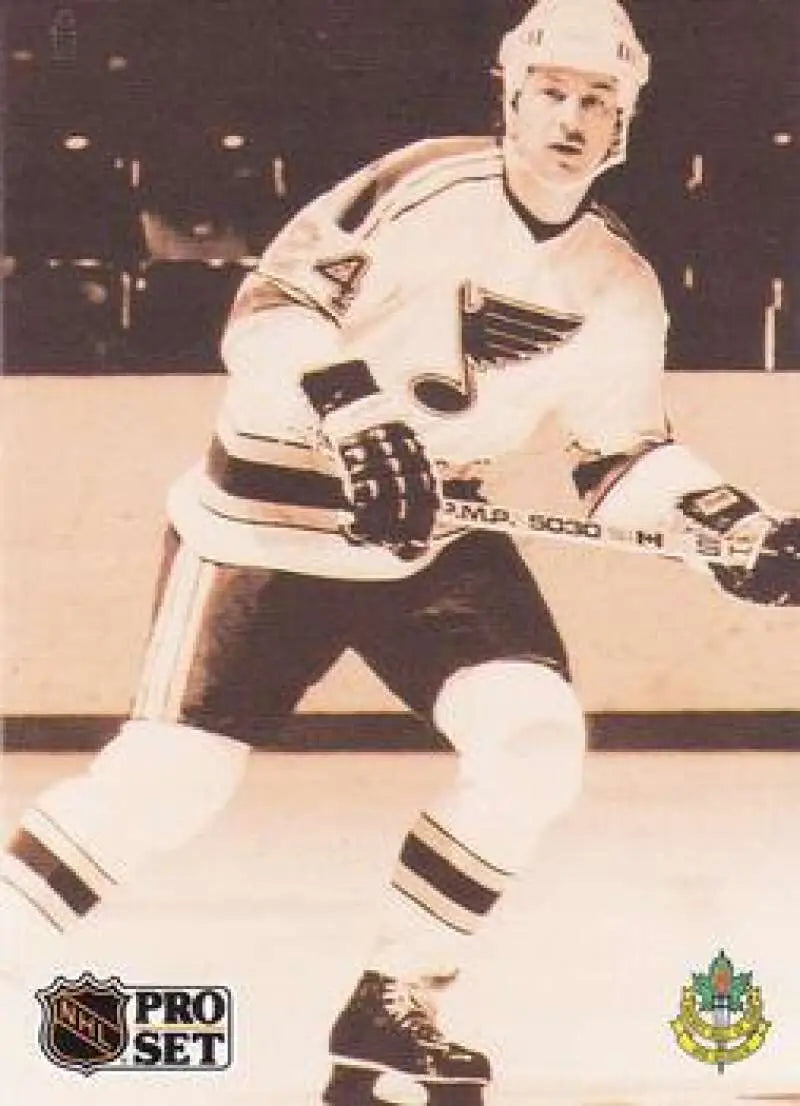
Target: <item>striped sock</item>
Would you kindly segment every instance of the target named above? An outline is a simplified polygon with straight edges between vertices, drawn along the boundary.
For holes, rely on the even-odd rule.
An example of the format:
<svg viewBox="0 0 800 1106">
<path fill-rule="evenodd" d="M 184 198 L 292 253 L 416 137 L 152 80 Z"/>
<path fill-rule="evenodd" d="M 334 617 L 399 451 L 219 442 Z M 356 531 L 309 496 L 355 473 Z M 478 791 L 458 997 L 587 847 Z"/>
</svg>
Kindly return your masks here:
<svg viewBox="0 0 800 1106">
<path fill-rule="evenodd" d="M 464 845 L 428 815 L 424 813 L 404 841 L 392 882 L 393 887 L 435 918 L 452 929 L 465 935 L 473 934 L 484 917 L 502 894 L 512 874 L 494 866 Z"/>
<path fill-rule="evenodd" d="M 404 977 L 448 978 L 455 975 L 465 947 L 464 939 L 474 934 L 507 886 L 513 874 L 490 863 L 465 845 L 427 814 L 423 813 L 404 841 L 391 883 L 391 896 L 386 908 L 383 927 L 369 966 L 384 973 Z"/>
<path fill-rule="evenodd" d="M 55 931 L 64 931 L 87 912 L 114 887 L 115 881 L 63 827 L 48 814 L 35 808 L 28 810 L 0 860 L 0 883 L 14 892 Z"/>
</svg>

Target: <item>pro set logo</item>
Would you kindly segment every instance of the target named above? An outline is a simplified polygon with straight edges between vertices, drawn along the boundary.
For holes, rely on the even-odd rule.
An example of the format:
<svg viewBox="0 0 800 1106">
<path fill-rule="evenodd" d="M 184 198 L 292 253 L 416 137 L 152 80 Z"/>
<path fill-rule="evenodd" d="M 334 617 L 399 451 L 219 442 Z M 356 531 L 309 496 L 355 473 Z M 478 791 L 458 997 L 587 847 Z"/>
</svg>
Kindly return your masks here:
<svg viewBox="0 0 800 1106">
<path fill-rule="evenodd" d="M 149 986 L 124 984 L 117 976 L 101 980 L 88 971 L 73 981 L 59 975 L 48 987 L 35 992 L 41 1008 L 39 1042 L 43 1052 L 52 1063 L 87 1076 L 102 1070 L 177 1070 L 218 1071 L 229 1067 L 232 1061 L 232 995 L 226 986 Z"/>
</svg>

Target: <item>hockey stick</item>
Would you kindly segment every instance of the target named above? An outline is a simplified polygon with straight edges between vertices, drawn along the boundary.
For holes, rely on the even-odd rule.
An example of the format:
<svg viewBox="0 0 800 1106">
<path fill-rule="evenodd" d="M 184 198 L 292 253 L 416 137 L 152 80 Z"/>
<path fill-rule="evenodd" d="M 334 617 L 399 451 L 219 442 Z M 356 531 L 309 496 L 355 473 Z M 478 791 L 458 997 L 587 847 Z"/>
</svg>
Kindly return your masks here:
<svg viewBox="0 0 800 1106">
<path fill-rule="evenodd" d="M 710 564 L 751 568 L 759 546 L 750 539 L 730 539 L 700 531 L 672 532 L 613 526 L 605 523 L 484 502 L 442 497 L 439 521 L 448 525 L 506 533 L 516 537 L 532 536 L 681 560 L 692 559 Z"/>
</svg>

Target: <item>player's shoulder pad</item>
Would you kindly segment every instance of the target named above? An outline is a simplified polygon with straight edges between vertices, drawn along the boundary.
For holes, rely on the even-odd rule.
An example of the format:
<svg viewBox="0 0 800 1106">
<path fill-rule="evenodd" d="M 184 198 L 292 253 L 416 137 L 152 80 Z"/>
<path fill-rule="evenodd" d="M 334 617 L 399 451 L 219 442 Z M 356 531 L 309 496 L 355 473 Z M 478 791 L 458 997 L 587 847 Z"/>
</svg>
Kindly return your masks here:
<svg viewBox="0 0 800 1106">
<path fill-rule="evenodd" d="M 632 231 L 613 209 L 593 199 L 589 206 L 589 212 L 595 216 L 603 225 L 608 232 L 625 244 L 635 253 L 641 256 L 641 252 Z"/>
<path fill-rule="evenodd" d="M 593 199 L 589 205 L 588 214 L 599 235 L 601 251 L 612 265 L 618 279 L 624 279 L 631 289 L 638 289 L 637 294 L 663 307 L 663 298 L 659 279 L 652 265 L 626 224 L 613 210 Z"/>
<path fill-rule="evenodd" d="M 399 218 L 403 213 L 448 189 L 465 182 L 499 177 L 503 170 L 496 139 L 486 136 L 456 136 L 422 140 L 388 154 L 376 161 L 357 177 L 360 187 L 352 193 L 346 206 L 342 208 L 337 221 L 342 230 L 349 233 L 367 233 L 380 221 Z"/>
</svg>

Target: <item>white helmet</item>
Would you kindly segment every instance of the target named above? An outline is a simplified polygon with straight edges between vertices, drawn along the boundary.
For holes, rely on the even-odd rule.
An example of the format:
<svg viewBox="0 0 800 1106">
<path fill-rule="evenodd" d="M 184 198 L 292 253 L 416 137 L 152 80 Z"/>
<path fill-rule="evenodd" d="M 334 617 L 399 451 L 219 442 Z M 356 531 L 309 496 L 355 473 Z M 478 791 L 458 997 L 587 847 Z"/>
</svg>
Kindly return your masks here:
<svg viewBox="0 0 800 1106">
<path fill-rule="evenodd" d="M 530 70 L 537 65 L 559 66 L 606 74 L 617 79 L 619 101 L 622 114 L 618 138 L 602 168 L 624 161 L 628 125 L 640 90 L 648 81 L 650 61 L 639 40 L 628 15 L 616 0 L 537 0 L 523 20 L 502 38 L 498 56 L 504 84 L 504 106 L 507 114 L 514 103 Z"/>
</svg>

